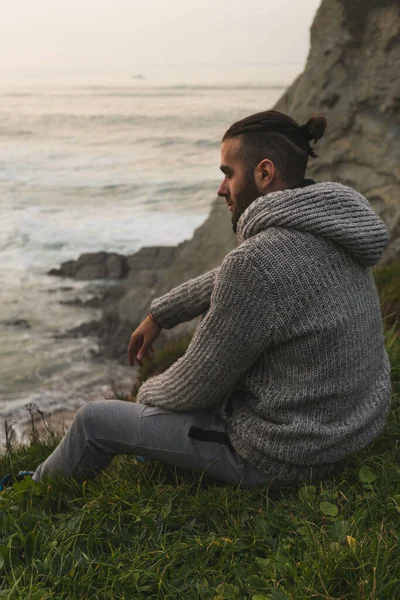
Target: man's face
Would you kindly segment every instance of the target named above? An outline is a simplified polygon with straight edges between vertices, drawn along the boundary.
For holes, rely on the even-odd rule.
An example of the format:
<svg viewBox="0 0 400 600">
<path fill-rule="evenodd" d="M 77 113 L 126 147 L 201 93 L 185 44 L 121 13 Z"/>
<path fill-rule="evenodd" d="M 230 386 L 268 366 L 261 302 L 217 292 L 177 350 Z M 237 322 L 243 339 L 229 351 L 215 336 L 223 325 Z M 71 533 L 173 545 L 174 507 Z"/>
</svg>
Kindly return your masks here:
<svg viewBox="0 0 400 600">
<path fill-rule="evenodd" d="M 220 168 L 225 177 L 220 186 L 217 193 L 221 197 L 225 197 L 227 203 L 232 214 L 232 220 L 233 230 L 236 234 L 238 220 L 249 205 L 257 198 L 261 195 L 256 185 L 254 178 L 253 173 L 246 169 L 240 150 L 241 140 L 238 137 L 226 140 L 222 143 L 221 152 L 221 164 Z"/>
</svg>

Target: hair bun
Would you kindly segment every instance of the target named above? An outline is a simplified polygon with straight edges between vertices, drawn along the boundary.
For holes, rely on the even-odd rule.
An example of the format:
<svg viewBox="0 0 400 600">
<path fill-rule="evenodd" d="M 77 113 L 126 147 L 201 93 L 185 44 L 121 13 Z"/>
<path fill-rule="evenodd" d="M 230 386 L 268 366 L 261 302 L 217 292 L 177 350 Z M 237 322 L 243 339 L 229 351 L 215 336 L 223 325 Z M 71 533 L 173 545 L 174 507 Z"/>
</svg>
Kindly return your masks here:
<svg viewBox="0 0 400 600">
<path fill-rule="evenodd" d="M 310 118 L 305 124 L 300 126 L 300 129 L 305 135 L 308 141 L 312 140 L 316 142 L 324 135 L 327 125 L 327 121 L 325 117 L 318 115 Z"/>
</svg>

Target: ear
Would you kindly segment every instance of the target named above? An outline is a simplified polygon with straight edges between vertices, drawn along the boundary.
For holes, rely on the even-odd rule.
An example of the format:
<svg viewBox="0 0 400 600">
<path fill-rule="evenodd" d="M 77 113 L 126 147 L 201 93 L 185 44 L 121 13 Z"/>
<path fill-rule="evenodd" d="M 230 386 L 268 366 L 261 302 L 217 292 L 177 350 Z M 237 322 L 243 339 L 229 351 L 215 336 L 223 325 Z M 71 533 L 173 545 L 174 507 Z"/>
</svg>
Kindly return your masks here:
<svg viewBox="0 0 400 600">
<path fill-rule="evenodd" d="M 276 169 L 274 164 L 271 160 L 267 159 L 263 159 L 256 167 L 254 173 L 256 184 L 260 191 L 263 191 L 270 187 L 270 186 L 276 177 Z"/>
</svg>

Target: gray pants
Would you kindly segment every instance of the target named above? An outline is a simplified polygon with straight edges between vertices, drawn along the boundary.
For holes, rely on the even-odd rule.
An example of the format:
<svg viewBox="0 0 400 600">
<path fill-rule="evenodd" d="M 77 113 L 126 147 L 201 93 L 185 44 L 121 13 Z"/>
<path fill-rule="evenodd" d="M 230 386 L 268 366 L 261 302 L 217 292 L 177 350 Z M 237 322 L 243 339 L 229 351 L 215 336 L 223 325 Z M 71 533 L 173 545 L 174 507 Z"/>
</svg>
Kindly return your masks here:
<svg viewBox="0 0 400 600">
<path fill-rule="evenodd" d="M 231 446 L 226 431 L 226 423 L 217 412 L 173 412 L 158 408 L 117 400 L 107 400 L 86 403 L 77 413 L 67 433 L 54 451 L 37 469 L 33 477 L 35 481 L 57 476 L 72 477 L 81 482 L 94 477 L 106 468 L 114 456 L 121 454 L 136 454 L 164 463 L 203 473 L 217 480 L 233 484 L 242 483 L 249 486 L 270 482 L 271 478 L 241 458 Z"/>
</svg>

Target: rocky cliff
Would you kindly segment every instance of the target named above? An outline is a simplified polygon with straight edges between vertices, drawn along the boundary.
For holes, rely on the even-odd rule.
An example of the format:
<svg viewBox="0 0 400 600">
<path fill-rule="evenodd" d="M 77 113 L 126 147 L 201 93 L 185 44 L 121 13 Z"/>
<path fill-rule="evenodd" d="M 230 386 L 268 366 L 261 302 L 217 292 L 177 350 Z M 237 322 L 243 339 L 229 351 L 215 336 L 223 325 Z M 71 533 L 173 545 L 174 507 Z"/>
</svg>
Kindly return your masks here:
<svg viewBox="0 0 400 600">
<path fill-rule="evenodd" d="M 353 187 L 365 195 L 390 229 L 391 241 L 382 259 L 382 264 L 400 257 L 400 28 L 400 0 L 323 0 L 311 28 L 311 48 L 305 70 L 294 82 L 276 105 L 276 109 L 289 114 L 302 123 L 314 113 L 324 114 L 328 120 L 327 134 L 318 144 L 319 159 L 310 160 L 309 174 L 318 180 L 336 180 Z"/>
</svg>

